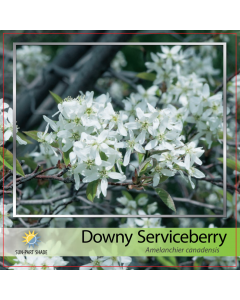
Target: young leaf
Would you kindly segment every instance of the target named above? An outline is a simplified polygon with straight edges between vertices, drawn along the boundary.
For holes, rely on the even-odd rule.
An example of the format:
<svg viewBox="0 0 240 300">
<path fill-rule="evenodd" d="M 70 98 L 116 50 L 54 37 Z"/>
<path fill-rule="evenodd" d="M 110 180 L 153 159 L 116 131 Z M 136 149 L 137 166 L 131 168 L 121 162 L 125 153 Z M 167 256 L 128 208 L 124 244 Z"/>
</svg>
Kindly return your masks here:
<svg viewBox="0 0 240 300">
<path fill-rule="evenodd" d="M 24 133 L 33 139 L 38 141 L 39 137 L 37 135 L 38 131 L 24 131 Z"/>
<path fill-rule="evenodd" d="M 153 158 L 149 157 L 151 158 L 147 158 L 144 162 L 143 161 L 139 168 L 140 172 L 139 173 L 140 176 L 144 174 L 145 173 L 147 173 L 153 168 L 157 165 L 157 160 Z"/>
<path fill-rule="evenodd" d="M 140 201 L 138 200 L 142 198 L 146 198 L 147 196 L 148 195 L 144 193 L 140 193 L 140 195 L 139 193 L 135 199 L 136 202 Z"/>
<path fill-rule="evenodd" d="M 139 165 L 141 163 L 143 159 L 145 154 L 139 153 L 137 153 L 138 157 L 138 159 Z"/>
<path fill-rule="evenodd" d="M 167 180 L 169 177 L 167 176 L 162 175 L 160 178 L 159 184 Z"/>
<path fill-rule="evenodd" d="M 13 259 L 17 259 L 17 257 L 15 256 L 4 256 L 4 260 L 5 260 L 11 265 L 13 265 L 17 262 Z"/>
<path fill-rule="evenodd" d="M 223 138 L 223 132 L 222 131 L 218 133 L 219 139 L 222 140 Z M 227 133 L 226 137 L 228 141 L 229 140 L 234 139 L 229 135 Z"/>
<path fill-rule="evenodd" d="M 227 167 L 232 168 L 230 169 L 236 170 L 236 164 L 235 160 L 227 158 L 226 161 Z M 240 172 L 240 163 L 238 160 L 237 163 L 237 171 Z M 223 158 L 218 158 L 219 161 L 223 163 Z"/>
<path fill-rule="evenodd" d="M 63 102 L 62 98 L 56 94 L 50 91 L 49 91 L 52 96 L 57 104 L 59 104 Z"/>
<path fill-rule="evenodd" d="M 66 166 L 70 163 L 70 160 L 69 155 L 72 151 L 73 148 L 71 147 L 67 152 L 63 152 L 63 160 Z"/>
<path fill-rule="evenodd" d="M 231 202 L 232 202 L 232 196 L 227 190 L 227 200 Z M 217 193 L 218 193 L 223 197 L 224 196 L 223 191 L 222 189 L 218 189 L 217 191 L 216 189 Z"/>
<path fill-rule="evenodd" d="M 131 195 L 131 194 L 126 191 L 123 190 L 122 192 L 123 196 L 124 196 L 129 200 L 133 200 L 132 196 Z"/>
<path fill-rule="evenodd" d="M 26 136 L 20 132 L 17 132 L 17 134 L 20 138 L 26 142 L 28 143 L 26 144 L 32 144 L 32 142 L 26 138 Z"/>
<path fill-rule="evenodd" d="M 164 257 L 160 256 L 155 258 L 160 262 L 161 265 L 171 267 L 178 269 L 180 268 L 176 266 L 179 264 L 177 263 L 176 262 L 176 258 L 173 262 L 172 258 L 171 260 L 170 257 Z"/>
<path fill-rule="evenodd" d="M 91 182 L 90 182 L 87 187 L 86 193 L 88 200 L 90 200 L 92 203 L 96 195 L 98 185 L 99 181 L 100 180 L 96 180 Z"/>
<path fill-rule="evenodd" d="M 19 160 L 24 160 L 26 165 L 28 166 L 33 170 L 35 170 L 37 166 L 37 165 L 36 161 L 35 163 L 32 157 L 28 156 L 23 156 L 25 157 L 19 157 Z"/>
<path fill-rule="evenodd" d="M 5 149 L 4 150 L 2 149 L 4 148 L 0 147 L 0 160 L 4 165 L 6 167 L 10 169 L 11 170 L 13 170 L 13 155 L 9 150 Z M 21 166 L 21 165 L 17 159 L 16 160 L 16 172 L 20 175 L 25 176 L 24 172 Z M 4 160 L 3 158 L 4 156 Z"/>
<path fill-rule="evenodd" d="M 197 259 L 195 259 L 193 264 L 194 268 L 194 270 L 199 270 L 202 268 L 199 266 L 202 266 L 203 260 L 205 258 L 201 257 L 197 257 Z"/>
<path fill-rule="evenodd" d="M 103 161 L 107 161 L 108 159 L 107 155 L 103 152 L 101 150 L 100 155 L 100 156 Z"/>
<path fill-rule="evenodd" d="M 176 210 L 174 202 L 170 195 L 165 190 L 158 188 L 155 189 L 155 190 L 163 202 L 171 209 L 175 212 L 176 212 Z"/>
<path fill-rule="evenodd" d="M 142 72 L 143 73 L 138 73 L 136 76 L 139 78 L 150 81 L 154 81 L 156 79 L 156 75 L 152 73 Z"/>
<path fill-rule="evenodd" d="M 55 148 L 59 148 L 59 144 L 55 141 L 49 145 L 51 145 L 51 146 Z"/>
<path fill-rule="evenodd" d="M 37 133 L 40 131 L 24 131 L 25 134 L 29 136 L 33 139 L 37 141 L 39 140 L 39 136 L 38 138 Z M 49 145 L 51 145 L 51 146 L 55 148 L 59 148 L 59 144 L 55 141 Z M 47 133 L 46 137 L 48 135 Z"/>
</svg>

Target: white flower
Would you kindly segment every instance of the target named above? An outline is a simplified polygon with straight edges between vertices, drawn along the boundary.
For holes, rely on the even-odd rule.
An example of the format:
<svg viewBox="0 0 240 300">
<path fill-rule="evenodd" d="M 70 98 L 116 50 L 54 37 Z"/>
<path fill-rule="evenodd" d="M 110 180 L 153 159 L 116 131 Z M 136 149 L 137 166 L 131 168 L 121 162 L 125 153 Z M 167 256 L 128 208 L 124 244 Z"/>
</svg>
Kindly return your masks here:
<svg viewBox="0 0 240 300">
<path fill-rule="evenodd" d="M 138 205 L 142 206 L 147 204 L 148 200 L 147 195 L 141 194 L 137 197 L 136 201 L 137 199 Z"/>
<path fill-rule="evenodd" d="M 126 208 L 116 208 L 116 212 L 119 214 L 126 214 L 135 215 L 137 214 L 136 207 L 137 209 L 137 205 L 136 201 L 127 199 L 124 195 L 123 197 L 121 197 L 117 198 L 117 201 L 122 204 Z"/>
<path fill-rule="evenodd" d="M 163 66 L 165 62 L 165 60 L 158 55 L 154 54 L 155 53 L 150 53 L 151 57 L 153 61 L 154 62 L 146 62 L 145 64 L 149 71 L 156 71 L 157 73 L 161 72 Z"/>
<path fill-rule="evenodd" d="M 115 56 L 112 62 L 111 63 L 111 67 L 116 71 L 121 71 L 122 67 L 124 67 L 128 64 L 127 63 L 126 59 L 122 51 L 119 51 Z"/>
<path fill-rule="evenodd" d="M 11 227 L 13 226 L 13 222 L 12 221 L 9 217 L 9 213 L 8 212 L 12 207 L 14 205 L 10 204 L 7 204 L 3 205 L 3 199 L 1 199 L 0 204 L 0 228 L 7 227 Z M 4 217 L 4 225 L 3 222 L 3 215 Z"/>
<path fill-rule="evenodd" d="M 0 128 L 1 132 L 3 129 L 3 121 L 4 123 L 4 140 L 5 142 L 9 140 L 12 136 L 13 138 L 13 112 L 12 108 L 9 108 L 8 111 L 8 113 L 5 113 L 4 117 L 4 121 L 3 118 L 3 117 L 1 114 Z M 16 140 L 17 140 L 19 144 L 24 145 L 28 143 L 26 142 L 19 137 L 17 133 L 16 135 Z M 18 130 L 18 129 L 16 125 L 16 134 Z M 5 105 L 4 103 L 4 107 L 5 109 Z"/>
<path fill-rule="evenodd" d="M 202 161 L 198 158 L 204 153 L 204 149 L 203 151 L 202 147 L 197 147 L 196 149 L 196 141 L 194 141 L 187 144 L 183 147 L 183 151 L 184 150 L 186 154 L 185 159 L 185 163 L 188 167 L 191 164 L 195 163 L 199 165 L 203 164 L 202 163 Z"/>
<path fill-rule="evenodd" d="M 109 177 L 120 181 L 124 181 L 126 178 L 126 176 L 120 173 L 116 172 L 112 172 L 111 170 L 113 167 L 112 163 L 107 161 L 102 161 L 101 165 L 100 166 L 96 166 L 89 170 L 86 169 L 84 172 L 84 176 L 86 176 L 83 180 L 83 182 L 91 182 L 99 179 L 100 180 L 97 193 L 99 195 L 101 191 L 105 197 L 107 194 L 108 181 L 107 178 Z"/>
<path fill-rule="evenodd" d="M 109 137 L 111 133 L 107 130 L 103 130 L 97 137 L 84 133 L 82 134 L 81 139 L 83 141 L 87 144 L 85 145 L 90 148 L 91 153 L 95 159 L 96 166 L 97 165 L 101 165 L 102 161 L 100 154 L 100 152 L 102 152 L 106 154 L 112 154 L 116 152 L 111 148 L 109 146 L 115 143 L 109 139 Z"/>
<path fill-rule="evenodd" d="M 133 122 L 135 120 L 136 116 L 136 109 L 138 108 L 142 108 L 140 109 L 145 110 L 146 108 L 146 104 L 143 100 L 142 102 L 140 95 L 139 97 L 139 94 L 131 94 L 129 98 L 126 100 L 121 101 L 124 103 L 125 107 L 125 108 L 124 112 L 128 115 L 129 121 L 129 122 Z"/>
<path fill-rule="evenodd" d="M 135 219 L 133 218 L 127 218 L 126 223 L 119 225 L 119 228 L 135 228 L 136 226 Z"/>
<path fill-rule="evenodd" d="M 99 258 L 96 256 L 92 256 L 90 257 L 91 261 L 91 262 L 87 264 L 82 266 L 81 268 L 80 266 L 80 270 L 88 270 L 92 269 L 93 270 L 97 270 L 101 265 L 102 267 L 103 263 L 106 259 L 105 257 L 99 257 Z"/>
<path fill-rule="evenodd" d="M 145 153 L 145 151 L 141 144 L 143 144 L 145 139 L 142 137 L 142 133 L 141 133 L 135 138 L 133 133 L 131 129 L 129 131 L 129 135 L 130 139 L 128 141 L 124 142 L 117 143 L 116 147 L 121 148 L 125 148 L 127 149 L 124 159 L 123 165 L 126 166 L 129 164 L 131 154 L 134 150 L 140 153 Z"/>
<path fill-rule="evenodd" d="M 151 86 L 149 89 L 145 90 L 142 85 L 138 85 L 137 88 L 138 93 L 143 100 L 147 103 L 149 103 L 154 106 L 156 105 L 158 98 L 156 97 L 156 93 L 159 88 L 156 86 Z"/>
<path fill-rule="evenodd" d="M 185 167 L 187 171 L 189 180 L 193 189 L 195 188 L 195 184 L 191 181 L 191 177 L 199 178 L 203 178 L 205 177 L 204 173 L 203 173 L 197 169 L 193 167 L 194 162 L 189 160 L 188 159 L 185 163 Z"/>
<path fill-rule="evenodd" d="M 144 112 L 141 108 L 137 108 L 136 111 L 136 113 L 138 118 L 136 121 L 132 122 L 126 123 L 126 127 L 130 130 L 134 130 L 138 129 L 141 130 L 141 136 L 140 140 L 142 143 L 143 144 L 146 138 L 146 135 L 149 131 L 149 133 L 153 133 L 151 132 L 156 129 L 159 124 L 159 122 L 157 118 L 158 114 L 158 111 L 155 110 L 155 111 L 148 113 L 144 113 Z M 147 105 L 150 106 L 150 104 Z"/>
<path fill-rule="evenodd" d="M 181 46 L 175 46 L 171 48 L 170 48 L 167 46 L 161 46 L 161 49 L 163 53 L 158 53 L 158 54 L 162 59 L 166 59 L 172 61 L 174 61 L 178 59 L 177 54 L 181 48 Z"/>
<path fill-rule="evenodd" d="M 49 127 L 49 123 L 48 123 L 45 129 L 45 131 L 44 133 L 40 132 L 37 133 L 37 135 L 39 139 L 38 141 L 42 143 L 43 147 L 44 147 L 46 152 L 51 151 L 57 156 L 58 156 L 56 152 L 52 146 L 49 145 L 55 141 L 55 139 L 53 133 L 47 134 Z"/>
<path fill-rule="evenodd" d="M 211 269 L 215 267 L 215 268 L 218 267 L 218 268 L 221 267 L 224 269 L 228 269 L 228 267 L 230 266 L 234 266 L 235 264 L 235 258 L 233 257 L 227 257 L 215 256 L 217 257 L 211 256 L 205 256 L 204 259 L 208 261 L 209 261 L 209 268 L 211 268 Z M 229 269 L 233 269 L 231 268 L 229 268 Z"/>
<path fill-rule="evenodd" d="M 123 122 L 127 120 L 127 115 L 122 111 L 121 110 L 119 114 L 114 111 L 111 103 L 108 103 L 106 108 L 99 114 L 100 118 L 107 120 L 110 122 L 109 125 L 109 130 L 112 130 L 114 127 L 116 125 L 120 134 L 123 136 L 127 136 L 127 131 L 123 124 Z"/>
<path fill-rule="evenodd" d="M 8 108 L 10 106 L 8 104 L 4 102 L 3 104 L 3 98 L 1 98 L 0 101 L 0 112 L 4 109 Z"/>
<path fill-rule="evenodd" d="M 68 261 L 64 261 L 62 257 L 58 257 L 36 256 L 16 256 L 16 259 L 13 260 L 17 262 L 16 263 L 8 269 L 19 270 L 56 270 L 56 267 L 59 267 L 64 266 L 68 264 Z M 20 266 L 24 266 L 24 268 L 20 268 Z"/>
<path fill-rule="evenodd" d="M 18 48 L 16 52 L 17 56 L 17 79 L 22 79 L 27 80 L 29 76 L 36 76 L 38 73 L 40 68 L 43 68 L 46 64 L 50 57 L 42 53 L 42 47 L 40 46 L 25 46 L 25 45 L 20 48 Z"/>
<path fill-rule="evenodd" d="M 173 70 L 172 61 L 171 59 L 168 59 L 166 63 L 164 64 L 162 70 L 161 68 L 157 74 L 157 76 L 153 83 L 154 83 L 154 85 L 162 84 L 164 82 L 168 88 L 172 82 L 173 78 L 176 77 L 176 73 L 174 69 Z"/>
<path fill-rule="evenodd" d="M 161 220 L 161 218 L 147 218 L 143 217 L 145 218 L 135 219 L 135 223 L 140 227 L 145 228 L 162 228 L 164 227 L 160 226 Z M 143 216 L 147 214 L 142 210 L 139 210 L 139 215 L 143 215 Z"/>
<path fill-rule="evenodd" d="M 44 148 L 42 144 L 40 144 L 39 147 L 40 151 L 38 152 L 33 152 L 28 155 L 32 157 L 33 157 L 35 162 L 45 162 L 47 167 L 48 168 L 49 168 L 56 165 L 59 159 L 60 160 L 61 160 L 61 156 L 59 155 L 56 156 L 52 151 L 50 152 L 48 148 Z M 55 172 L 54 170 L 53 172 Z"/>
<path fill-rule="evenodd" d="M 132 261 L 131 257 L 117 257 L 113 256 L 111 257 L 104 257 L 105 260 L 104 260 L 102 268 L 105 270 L 109 270 L 110 268 L 107 267 L 111 266 L 112 267 L 111 269 L 114 270 L 118 270 L 124 268 L 129 265 Z"/>
<path fill-rule="evenodd" d="M 161 177 L 165 176 L 170 177 L 175 175 L 176 174 L 176 170 L 170 169 L 168 169 L 167 164 L 166 162 L 159 162 L 151 171 L 152 176 L 153 174 L 153 186 L 155 187 L 159 184 Z M 158 160 L 160 160 L 161 157 L 157 155 L 153 155 L 152 157 Z"/>
</svg>

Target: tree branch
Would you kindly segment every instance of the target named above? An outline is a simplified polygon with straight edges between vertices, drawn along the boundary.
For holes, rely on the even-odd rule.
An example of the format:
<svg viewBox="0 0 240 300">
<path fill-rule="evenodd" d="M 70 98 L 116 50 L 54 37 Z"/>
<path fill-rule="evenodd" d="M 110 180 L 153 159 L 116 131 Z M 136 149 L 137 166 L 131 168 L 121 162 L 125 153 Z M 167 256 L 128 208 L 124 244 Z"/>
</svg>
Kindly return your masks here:
<svg viewBox="0 0 240 300">
<path fill-rule="evenodd" d="M 240 69 L 237 71 L 238 72 L 233 74 L 227 78 L 226 83 L 227 83 L 233 78 L 239 74 L 240 74 Z M 220 91 L 221 91 L 223 87 L 223 82 L 220 86 L 215 89 L 214 94 L 215 94 Z"/>
</svg>

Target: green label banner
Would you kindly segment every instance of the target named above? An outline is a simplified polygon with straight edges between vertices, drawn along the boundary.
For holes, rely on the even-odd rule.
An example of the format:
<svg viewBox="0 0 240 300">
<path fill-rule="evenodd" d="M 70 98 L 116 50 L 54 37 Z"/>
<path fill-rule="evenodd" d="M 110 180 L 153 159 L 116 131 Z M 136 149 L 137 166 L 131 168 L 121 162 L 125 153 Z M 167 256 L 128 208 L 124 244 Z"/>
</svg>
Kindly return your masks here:
<svg viewBox="0 0 240 300">
<path fill-rule="evenodd" d="M 0 232 L 1 237 L 0 244 L 0 254 L 2 257 L 4 249 L 4 256 L 28 255 L 67 256 L 236 256 L 237 249 L 237 256 L 240 256 L 240 231 L 233 228 L 33 228 L 29 229 L 9 228 L 4 228 L 4 248 L 3 245 L 3 231 Z"/>
</svg>

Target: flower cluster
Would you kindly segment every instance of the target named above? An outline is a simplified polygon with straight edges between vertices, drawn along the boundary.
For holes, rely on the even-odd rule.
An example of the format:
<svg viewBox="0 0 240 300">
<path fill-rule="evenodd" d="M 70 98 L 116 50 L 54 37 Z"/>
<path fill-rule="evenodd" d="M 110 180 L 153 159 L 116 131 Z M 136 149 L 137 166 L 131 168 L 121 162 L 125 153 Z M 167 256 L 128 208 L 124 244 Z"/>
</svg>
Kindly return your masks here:
<svg viewBox="0 0 240 300">
<path fill-rule="evenodd" d="M 40 46 L 21 46 L 23 47 L 17 49 L 17 65 L 16 63 L 17 71 L 17 78 L 23 79 L 26 80 L 31 76 L 36 76 L 38 73 L 39 69 L 40 69 L 46 65 L 47 61 L 51 58 L 43 53 L 42 52 L 42 47 Z"/>
<path fill-rule="evenodd" d="M 3 103 L 3 99 L 0 99 L 0 144 L 7 141 L 11 138 L 13 137 L 13 110 L 9 106 L 7 103 Z M 24 140 L 23 141 L 17 133 L 16 138 L 17 142 L 24 145 L 27 144 Z M 18 129 L 16 125 L 16 132 L 18 132 Z M 8 112 L 4 110 L 8 108 Z"/>
<path fill-rule="evenodd" d="M 1 199 L 0 202 L 0 228 L 7 227 L 11 227 L 13 226 L 13 222 L 12 221 L 9 217 L 9 210 L 11 210 L 13 205 L 11 204 L 7 204 L 3 205 L 3 199 Z M 3 214 L 4 216 L 4 225 L 3 222 Z"/>
<path fill-rule="evenodd" d="M 119 71 L 128 64 L 127 63 L 127 62 L 125 57 L 123 53 L 124 52 L 118 51 L 111 63 L 111 66 L 114 70 Z"/>
<path fill-rule="evenodd" d="M 57 257 L 37 256 L 16 256 L 16 259 L 13 260 L 17 262 L 16 263 L 8 269 L 17 270 L 56 270 L 56 267 L 64 266 L 68 264 L 68 261 L 64 261 L 62 257 Z M 18 267 L 24 266 L 24 268 L 20 268 Z"/>
<path fill-rule="evenodd" d="M 213 139 L 219 139 L 219 135 L 223 129 L 222 125 L 223 117 L 222 92 L 220 92 L 215 95 L 211 95 L 209 86 L 201 76 L 208 76 L 208 80 L 212 85 L 214 82 L 212 76 L 220 73 L 219 70 L 214 70 L 212 63 L 212 57 L 207 55 L 206 59 L 202 57 L 205 50 L 200 51 L 200 53 L 196 54 L 195 49 L 191 47 L 183 51 L 180 46 L 175 46 L 171 48 L 164 46 L 161 47 L 162 53 L 151 53 L 152 62 L 147 62 L 146 65 L 148 72 L 156 71 L 156 78 L 153 83 L 154 85 L 151 89 L 156 89 L 156 85 L 161 85 L 161 89 L 163 93 L 159 102 L 165 105 L 171 103 L 178 107 L 181 106 L 185 121 L 194 124 L 197 130 L 197 134 L 193 137 L 198 140 L 200 137 L 204 137 L 210 149 Z M 206 49 L 207 52 L 209 49 L 204 46 L 200 49 Z"/>
<path fill-rule="evenodd" d="M 144 228 L 161 228 L 160 224 L 161 222 L 161 218 L 154 217 L 150 218 L 147 218 L 143 216 L 146 215 L 152 215 L 157 212 L 156 211 L 158 207 L 157 206 L 157 202 L 154 202 L 150 204 L 148 204 L 148 200 L 147 194 L 141 193 L 134 199 L 133 198 L 131 194 L 125 191 L 122 191 L 123 196 L 116 199 L 124 208 L 117 207 L 115 211 L 119 214 L 128 215 L 139 215 L 139 218 L 127 218 L 126 223 L 120 225 L 119 227 L 122 228 L 135 228 L 136 226 Z"/>
<path fill-rule="evenodd" d="M 197 141 L 184 144 L 182 135 L 183 125 L 182 109 L 178 109 L 171 105 L 161 110 L 155 108 L 146 100 L 142 100 L 137 107 L 132 108 L 136 111 L 137 118 L 132 118 L 130 108 L 131 100 L 125 100 L 126 110 L 119 112 L 115 111 L 111 103 L 111 99 L 108 94 L 94 98 L 93 92 L 87 92 L 86 95 L 82 94 L 76 98 L 66 98 L 62 103 L 58 104 L 58 121 L 54 121 L 44 115 L 44 120 L 48 123 L 44 133 L 38 133 L 39 140 L 44 148 L 56 154 L 53 143 L 57 143 L 62 152 L 69 153 L 71 165 L 71 173 L 74 177 L 75 181 L 75 188 L 79 190 L 80 184 L 80 178 L 84 183 L 97 182 L 97 197 L 102 193 L 106 197 L 109 177 L 112 180 L 125 181 L 126 177 L 123 171 L 122 166 L 127 168 L 130 164 L 132 154 L 141 154 L 144 158 L 139 163 L 143 163 L 146 158 L 152 163 L 152 167 L 149 172 L 153 182 L 153 186 L 157 186 L 163 176 L 167 177 L 174 176 L 177 172 L 182 175 L 187 174 L 191 183 L 191 177 L 201 178 L 205 175 L 194 167 L 194 163 L 201 164 L 201 160 L 199 158 L 203 152 L 202 148 L 196 147 Z M 48 134 L 49 126 L 54 131 Z M 124 148 L 125 152 L 123 159 L 123 152 L 119 150 Z"/>
<path fill-rule="evenodd" d="M 240 74 L 237 74 L 239 75 L 233 77 L 228 83 L 227 86 L 228 90 L 232 95 L 232 100 L 235 101 L 236 101 L 236 95 L 237 97 L 238 102 L 240 99 Z"/>
<path fill-rule="evenodd" d="M 97 269 L 104 270 L 126 270 L 128 265 L 132 262 L 132 261 L 131 257 L 117 257 L 111 256 L 113 257 L 107 256 L 104 257 L 90 256 L 91 262 L 87 264 L 80 267 L 80 270 L 91 270 L 89 269 L 95 270 L 99 270 Z"/>
</svg>

